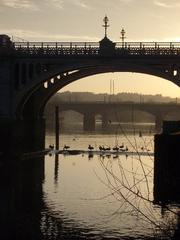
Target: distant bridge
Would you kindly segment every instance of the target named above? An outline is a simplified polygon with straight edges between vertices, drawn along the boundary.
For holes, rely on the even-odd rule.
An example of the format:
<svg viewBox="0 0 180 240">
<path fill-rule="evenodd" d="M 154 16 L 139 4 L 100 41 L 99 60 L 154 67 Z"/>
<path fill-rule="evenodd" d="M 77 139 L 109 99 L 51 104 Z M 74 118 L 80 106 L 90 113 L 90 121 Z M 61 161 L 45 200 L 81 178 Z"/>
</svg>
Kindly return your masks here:
<svg viewBox="0 0 180 240">
<path fill-rule="evenodd" d="M 75 101 L 77 102 L 60 102 L 59 105 L 60 111 L 65 111 L 72 110 L 81 113 L 83 116 L 83 126 L 84 130 L 93 131 L 95 130 L 95 116 L 97 115 L 101 115 L 102 117 L 102 128 L 106 129 L 108 125 L 108 121 L 112 119 L 112 117 L 116 115 L 116 113 L 118 113 L 124 111 L 139 111 L 146 112 L 154 116 L 155 120 L 155 127 L 156 131 L 160 132 L 162 125 L 162 121 L 169 115 L 173 113 L 180 113 L 180 104 L 174 103 L 145 103 L 123 102 L 79 102 Z"/>
</svg>

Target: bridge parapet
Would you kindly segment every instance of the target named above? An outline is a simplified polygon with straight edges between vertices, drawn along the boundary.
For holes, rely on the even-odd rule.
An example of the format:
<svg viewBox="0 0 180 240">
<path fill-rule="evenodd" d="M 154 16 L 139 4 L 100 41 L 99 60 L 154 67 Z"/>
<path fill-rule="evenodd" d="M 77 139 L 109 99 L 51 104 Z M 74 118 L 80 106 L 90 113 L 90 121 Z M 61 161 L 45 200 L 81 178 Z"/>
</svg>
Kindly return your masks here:
<svg viewBox="0 0 180 240">
<path fill-rule="evenodd" d="M 90 55 L 94 56 L 103 55 L 101 50 L 100 52 L 100 42 L 15 42 L 13 43 L 16 54 L 34 55 L 65 56 L 73 55 L 78 56 L 78 55 L 83 56 Z M 111 51 L 113 56 L 131 55 L 136 56 L 141 55 L 161 56 L 168 55 L 173 56 L 180 55 L 180 42 L 125 42 L 122 47 L 122 42 L 114 42 L 115 50 Z"/>
</svg>

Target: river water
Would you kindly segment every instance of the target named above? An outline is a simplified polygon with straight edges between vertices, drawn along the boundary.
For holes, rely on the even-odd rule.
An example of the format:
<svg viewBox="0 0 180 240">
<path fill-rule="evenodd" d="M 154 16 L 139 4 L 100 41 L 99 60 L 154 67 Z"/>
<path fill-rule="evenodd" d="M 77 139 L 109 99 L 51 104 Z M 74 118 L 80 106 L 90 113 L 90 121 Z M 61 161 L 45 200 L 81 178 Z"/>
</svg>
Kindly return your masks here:
<svg viewBox="0 0 180 240">
<path fill-rule="evenodd" d="M 70 149 L 76 149 L 87 150 L 89 144 L 93 146 L 94 150 L 98 150 L 99 145 L 107 147 L 112 147 L 116 145 L 122 145 L 129 150 L 120 154 L 99 153 L 87 152 L 76 155 L 60 154 L 58 157 L 52 154 L 45 156 L 45 161 L 43 158 L 29 159 L 24 161 L 24 167 L 14 167 L 7 176 L 5 172 L 1 172 L 1 182 L 5 179 L 1 186 L 0 229 L 0 239 L 34 239 L 46 239 L 50 240 L 59 239 L 98 239 L 171 239 L 175 231 L 178 227 L 178 223 L 176 215 L 170 211 L 178 211 L 176 206 L 169 206 L 171 210 L 153 204 L 153 163 L 154 139 L 152 134 L 148 131 L 144 132 L 140 136 L 139 131 L 128 133 L 121 128 L 121 133 L 112 134 L 104 134 L 100 133 L 96 134 L 86 133 L 60 134 L 60 148 L 62 149 L 65 144 L 70 146 Z M 46 147 L 54 143 L 54 137 L 51 133 L 46 135 Z"/>
<path fill-rule="evenodd" d="M 77 239 L 157 239 L 161 236 L 164 239 L 171 235 L 169 227 L 171 222 L 173 228 L 175 223 L 175 219 L 174 215 L 158 206 L 153 204 L 153 164 L 154 140 L 153 136 L 147 132 L 140 137 L 139 132 L 128 134 L 124 131 L 117 135 L 113 134 L 75 134 L 71 135 L 62 134 L 60 140 L 61 150 L 66 143 L 72 149 L 78 149 L 87 150 L 89 144 L 93 146 L 94 150 L 98 150 L 99 145 L 107 147 L 112 147 L 118 144 L 128 148 L 128 151 L 121 154 L 113 154 L 105 153 L 101 154 L 85 153 L 78 155 L 60 155 L 58 159 L 53 156 L 47 156 L 45 163 L 45 175 L 44 188 L 46 205 L 57 220 L 64 222 L 64 229 L 60 233 L 57 227 L 57 236 L 66 237 L 66 231 L 72 231 L 77 233 Z M 53 136 L 47 136 L 47 146 L 54 141 Z M 76 236 L 72 236 L 72 240 Z"/>
</svg>

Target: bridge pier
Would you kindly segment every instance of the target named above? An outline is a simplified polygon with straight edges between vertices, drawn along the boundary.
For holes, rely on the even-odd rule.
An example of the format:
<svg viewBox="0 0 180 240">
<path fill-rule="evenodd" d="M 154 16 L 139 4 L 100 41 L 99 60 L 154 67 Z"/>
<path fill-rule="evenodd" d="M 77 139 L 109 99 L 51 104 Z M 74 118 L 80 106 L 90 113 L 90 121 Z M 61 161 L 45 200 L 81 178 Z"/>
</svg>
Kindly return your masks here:
<svg viewBox="0 0 180 240">
<path fill-rule="evenodd" d="M 176 134 L 172 134 L 171 132 L 168 133 L 164 126 L 166 127 L 164 124 L 162 134 L 159 134 L 155 135 L 155 145 L 154 168 L 154 199 L 155 203 L 166 203 L 170 202 L 179 203 L 180 201 L 180 177 L 179 173 L 180 165 L 179 158 L 180 154 L 179 149 L 180 135 L 178 130 Z"/>
<path fill-rule="evenodd" d="M 83 119 L 83 130 L 86 131 L 95 131 L 95 114 L 91 113 L 85 113 Z"/>
<path fill-rule="evenodd" d="M 163 118 L 162 117 L 160 114 L 157 114 L 155 117 L 155 131 L 158 133 L 160 133 L 162 129 Z"/>
<path fill-rule="evenodd" d="M 1 228 L 0 235 L 0 239 L 43 239 L 39 223 L 42 217 L 41 210 L 44 203 L 43 200 L 43 192 L 44 170 L 44 157 L 37 157 L 34 159 L 23 161 L 17 161 L 12 164 L 10 163 L 1 167 L 0 170 L 0 187 L 1 195 L 0 204 L 1 202 L 0 210 L 1 214 L 0 215 Z M 24 221 L 21 219 L 27 219 Z"/>
<path fill-rule="evenodd" d="M 108 126 L 108 115 L 107 114 L 103 114 L 102 117 L 102 130 L 106 130 Z"/>
<path fill-rule="evenodd" d="M 12 92 L 10 91 L 12 87 L 11 71 L 10 70 L 12 67 L 10 62 L 4 60 L 3 62 L 0 57 L 0 118 L 4 120 L 9 117 L 11 113 L 12 103 L 13 103 L 12 96 Z"/>
<path fill-rule="evenodd" d="M 24 123 L 24 127 L 23 131 L 26 144 L 25 147 L 25 149 L 27 152 L 32 151 L 39 151 L 44 149 L 45 147 L 45 120 L 44 118 L 34 119 L 28 118 L 23 121 Z"/>
<path fill-rule="evenodd" d="M 14 120 L 4 119 L 3 121 L 1 118 L 0 125 L 0 134 L 2 141 L 1 140 L 0 151 L 1 155 L 2 153 L 3 159 L 9 158 L 10 156 L 15 157 L 19 157 L 23 152 L 38 151 L 44 149 L 45 145 L 45 120 L 43 119 L 34 119 Z"/>
</svg>

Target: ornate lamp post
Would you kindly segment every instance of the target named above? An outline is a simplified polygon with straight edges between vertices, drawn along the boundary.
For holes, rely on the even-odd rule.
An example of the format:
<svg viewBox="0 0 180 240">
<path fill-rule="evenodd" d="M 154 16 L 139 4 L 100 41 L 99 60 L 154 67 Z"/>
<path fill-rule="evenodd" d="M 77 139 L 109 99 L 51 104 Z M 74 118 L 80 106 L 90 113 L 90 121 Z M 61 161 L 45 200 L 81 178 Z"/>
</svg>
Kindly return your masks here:
<svg viewBox="0 0 180 240">
<path fill-rule="evenodd" d="M 105 28 L 105 37 L 107 37 L 107 28 L 110 26 L 108 24 L 109 20 L 107 16 L 108 15 L 106 15 L 103 20 L 104 24 L 105 25 L 101 25 Z"/>
<path fill-rule="evenodd" d="M 120 37 L 122 41 L 122 48 L 124 48 L 125 39 L 126 37 L 125 36 L 126 32 L 125 32 L 124 28 L 122 28 L 121 33 L 121 37 Z"/>
</svg>

